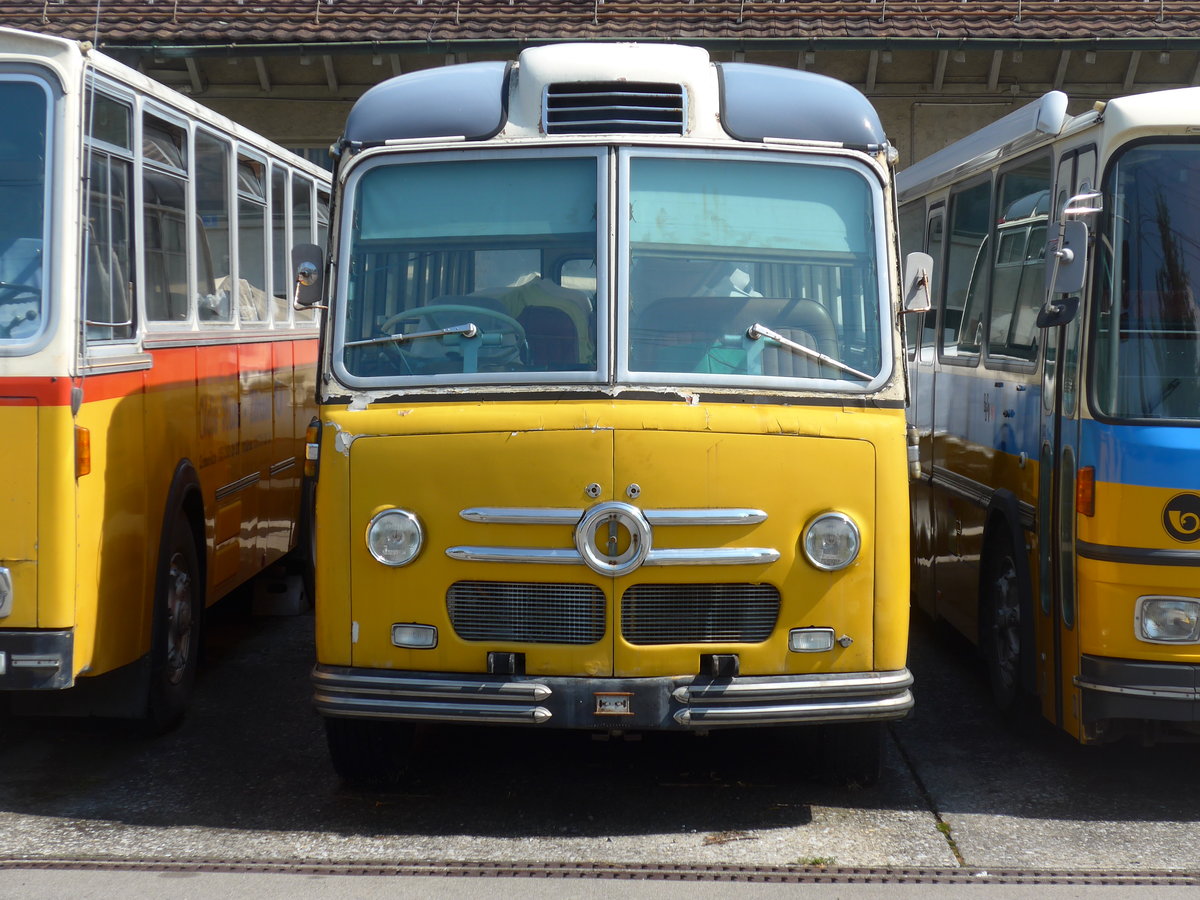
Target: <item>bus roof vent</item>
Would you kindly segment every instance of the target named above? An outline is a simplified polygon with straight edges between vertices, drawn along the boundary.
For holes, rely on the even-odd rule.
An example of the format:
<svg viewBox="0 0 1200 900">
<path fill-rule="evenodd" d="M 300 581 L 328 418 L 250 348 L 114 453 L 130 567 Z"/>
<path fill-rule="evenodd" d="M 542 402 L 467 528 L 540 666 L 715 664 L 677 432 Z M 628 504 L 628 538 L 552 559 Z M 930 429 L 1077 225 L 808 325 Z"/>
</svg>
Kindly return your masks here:
<svg viewBox="0 0 1200 900">
<path fill-rule="evenodd" d="M 602 82 L 553 83 L 546 87 L 543 112 L 544 129 L 547 134 L 594 134 L 603 133 L 684 134 L 686 119 L 685 94 L 682 85 L 664 83 Z"/>
</svg>

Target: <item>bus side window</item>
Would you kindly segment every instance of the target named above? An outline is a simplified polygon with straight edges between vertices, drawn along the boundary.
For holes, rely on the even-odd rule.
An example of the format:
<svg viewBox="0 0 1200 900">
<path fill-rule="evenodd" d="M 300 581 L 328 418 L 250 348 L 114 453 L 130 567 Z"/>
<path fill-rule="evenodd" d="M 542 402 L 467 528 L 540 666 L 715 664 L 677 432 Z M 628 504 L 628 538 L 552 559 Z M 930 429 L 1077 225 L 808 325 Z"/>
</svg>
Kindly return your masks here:
<svg viewBox="0 0 1200 900">
<path fill-rule="evenodd" d="M 229 195 L 229 183 L 231 147 L 228 142 L 198 130 L 195 136 L 195 191 L 197 210 L 195 219 L 197 230 L 195 269 L 196 301 L 200 321 L 227 323 L 232 322 L 236 293 L 236 284 L 231 277 L 232 273 Z"/>
<path fill-rule="evenodd" d="M 937 313 L 944 293 L 942 289 L 943 283 L 938 270 L 945 265 L 945 220 L 944 209 L 937 209 L 930 216 L 927 227 L 926 250 L 932 257 L 934 261 L 933 287 L 930 310 L 923 315 L 922 347 L 935 348 L 938 334 L 937 325 Z"/>
<path fill-rule="evenodd" d="M 153 321 L 186 321 L 190 314 L 188 293 L 186 155 L 184 129 L 172 123 L 147 115 L 143 127 L 142 153 L 144 158 L 143 200 L 145 292 L 146 316 Z"/>
<path fill-rule="evenodd" d="M 133 337 L 134 325 L 130 291 L 132 272 L 129 253 L 129 235 L 132 227 L 129 219 L 130 163 L 104 152 L 92 150 L 90 159 L 87 231 L 85 235 L 85 314 L 87 322 L 87 335 L 90 340 L 125 340 Z"/>
<path fill-rule="evenodd" d="M 989 328 L 988 355 L 1008 361 L 1032 362 L 1036 359 L 1039 330 L 1035 322 L 1044 295 L 1046 233 L 1050 206 L 1051 161 L 1049 155 L 1041 155 L 1001 175 L 998 195 L 996 231 L 997 251 L 992 270 L 991 311 Z"/>
<path fill-rule="evenodd" d="M 989 178 L 954 192 L 950 200 L 949 246 L 947 256 L 944 304 L 939 350 L 943 356 L 972 356 L 978 354 L 982 338 L 982 321 L 986 298 L 986 281 L 983 265 L 987 255 L 987 237 L 989 228 L 991 184 Z"/>
</svg>

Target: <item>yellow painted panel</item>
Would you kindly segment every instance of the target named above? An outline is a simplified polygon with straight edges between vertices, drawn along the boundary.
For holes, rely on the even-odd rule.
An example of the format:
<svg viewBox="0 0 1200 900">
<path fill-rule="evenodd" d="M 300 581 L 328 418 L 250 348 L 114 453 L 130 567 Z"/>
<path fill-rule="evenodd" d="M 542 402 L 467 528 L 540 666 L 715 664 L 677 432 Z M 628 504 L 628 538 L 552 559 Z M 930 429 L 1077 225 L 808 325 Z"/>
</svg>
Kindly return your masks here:
<svg viewBox="0 0 1200 900">
<path fill-rule="evenodd" d="M 612 495 L 612 435 L 608 430 L 581 430 L 358 437 L 349 452 L 351 466 L 348 563 L 351 574 L 350 620 L 340 627 L 357 630 L 352 655 L 354 666 L 470 672 L 486 671 L 487 651 L 526 650 L 527 672 L 542 674 L 608 674 L 611 669 L 611 646 L 606 642 L 588 645 L 518 645 L 463 640 L 456 635 L 448 619 L 445 597 L 450 586 L 459 580 L 478 581 L 594 584 L 607 591 L 610 581 L 582 566 L 525 565 L 451 560 L 444 551 L 454 545 L 480 545 L 572 548 L 571 526 L 484 524 L 465 521 L 459 512 L 470 507 L 571 507 L 581 509 L 594 502 L 585 491 L 590 483 L 600 484 L 603 498 Z M 364 541 L 368 524 L 376 512 L 396 506 L 416 513 L 425 529 L 425 548 L 410 565 L 393 569 L 374 560 Z M 393 623 L 426 623 L 438 627 L 439 643 L 437 650 L 400 650 L 390 643 Z M 325 528 L 323 497 L 318 502 L 318 528 Z"/>
<path fill-rule="evenodd" d="M 37 537 L 37 518 L 38 409 L 32 400 L 5 400 L 0 400 L 0 431 L 5 437 L 0 443 L 0 563 L 36 559 Z"/>
<path fill-rule="evenodd" d="M 828 671 L 860 671 L 872 668 L 875 585 L 875 452 L 866 441 L 773 434 L 735 434 L 646 431 L 620 431 L 615 435 L 617 495 L 623 499 L 628 485 L 638 485 L 637 505 L 645 509 L 698 508 L 751 508 L 767 512 L 767 520 L 752 526 L 659 527 L 653 531 L 654 547 L 664 549 L 707 547 L 766 547 L 780 552 L 779 561 L 767 565 L 643 567 L 617 581 L 618 597 L 631 584 L 770 583 L 780 592 L 780 617 L 773 635 L 762 644 L 699 644 L 634 646 L 617 636 L 617 675 L 632 677 L 695 673 L 702 653 L 739 653 L 741 675 L 752 675 Z M 833 573 L 820 571 L 807 562 L 798 546 L 805 525 L 820 513 L 842 511 L 858 524 L 862 541 L 859 557 L 848 569 Z M 837 636 L 847 635 L 854 643 L 827 653 L 792 653 L 787 650 L 788 629 L 803 626 L 833 627 Z"/>
</svg>

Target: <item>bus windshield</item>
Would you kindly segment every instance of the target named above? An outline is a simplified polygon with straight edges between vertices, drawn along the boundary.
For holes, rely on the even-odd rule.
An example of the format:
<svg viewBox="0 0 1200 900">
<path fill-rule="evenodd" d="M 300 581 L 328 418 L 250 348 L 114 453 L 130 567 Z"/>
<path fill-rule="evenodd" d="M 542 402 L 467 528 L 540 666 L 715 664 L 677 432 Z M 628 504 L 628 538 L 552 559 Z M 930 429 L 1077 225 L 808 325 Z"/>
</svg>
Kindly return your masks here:
<svg viewBox="0 0 1200 900">
<path fill-rule="evenodd" d="M 598 236 L 596 216 L 599 157 L 590 155 L 410 162 L 370 167 L 357 182 L 343 331 L 343 375 L 355 380 L 424 382 L 505 380 L 523 373 L 592 373 L 597 371 L 595 281 Z"/>
<path fill-rule="evenodd" d="M 671 380 L 742 384 L 770 379 L 832 379 L 861 388 L 879 374 L 883 362 L 875 213 L 869 181 L 850 167 L 741 158 L 654 155 L 629 161 L 629 369 L 649 381 L 662 372 Z"/>
<path fill-rule="evenodd" d="M 1110 171 L 1105 188 L 1105 222 L 1098 240 L 1097 296 L 1098 304 L 1094 337 L 1093 401 L 1099 414 L 1122 419 L 1200 419 L 1200 314 L 1196 293 L 1200 288 L 1200 146 L 1193 143 L 1155 143 L 1138 145 L 1124 153 Z"/>
<path fill-rule="evenodd" d="M 46 91 L 37 81 L 0 78 L 0 107 L 5 110 L 6 126 L 0 140 L 0 226 L 0 344 L 26 342 L 41 331 L 46 320 L 43 251 L 47 162 L 48 99 Z"/>
<path fill-rule="evenodd" d="M 608 187 L 608 149 L 521 156 L 394 157 L 371 164 L 348 186 L 354 204 L 346 251 L 343 315 L 335 325 L 335 370 L 350 385 L 365 387 L 465 383 L 608 382 L 862 391 L 875 386 L 884 371 L 887 319 L 881 312 L 881 188 L 856 166 L 837 160 L 803 161 L 793 156 L 633 148 L 618 150 L 616 187 Z M 616 261 L 609 261 L 606 216 L 613 194 L 622 213 L 614 224 Z M 609 298 L 616 297 L 611 346 Z"/>
</svg>

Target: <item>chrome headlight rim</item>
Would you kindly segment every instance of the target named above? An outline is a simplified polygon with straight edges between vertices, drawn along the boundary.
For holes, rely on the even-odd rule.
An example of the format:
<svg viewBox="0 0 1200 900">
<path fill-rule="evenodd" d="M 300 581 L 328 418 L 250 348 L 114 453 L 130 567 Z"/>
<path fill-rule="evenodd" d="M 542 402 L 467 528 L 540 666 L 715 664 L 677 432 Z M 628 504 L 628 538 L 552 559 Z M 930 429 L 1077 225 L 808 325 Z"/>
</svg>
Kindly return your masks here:
<svg viewBox="0 0 1200 900">
<path fill-rule="evenodd" d="M 424 543 L 424 531 L 419 518 L 409 510 L 394 507 L 382 510 L 373 516 L 367 526 L 365 538 L 368 551 L 375 560 L 386 566 L 397 568 L 410 564 L 419 556 Z M 373 540 L 377 527 L 386 519 L 398 517 L 407 522 L 414 529 L 415 537 L 412 541 L 412 551 L 402 558 L 390 558 L 378 552 Z"/>
<path fill-rule="evenodd" d="M 800 542 L 803 553 L 807 561 L 817 569 L 827 572 L 834 572 L 843 570 L 851 565 L 857 560 L 861 550 L 861 534 L 854 520 L 847 514 L 837 511 L 828 511 L 813 517 L 805 526 Z M 831 565 L 818 560 L 810 547 L 810 538 L 814 533 L 814 528 L 829 519 L 840 523 L 846 527 L 853 543 L 853 550 L 843 562 Z"/>
<path fill-rule="evenodd" d="M 1164 645 L 1200 644 L 1200 598 L 1168 595 L 1146 595 L 1138 598 L 1135 605 L 1134 624 L 1135 637 L 1142 642 Z M 1189 604 L 1196 610 L 1197 620 L 1188 635 L 1183 637 L 1171 637 L 1151 636 L 1146 628 L 1147 608 L 1152 604 L 1165 602 L 1170 603 Z"/>
</svg>

